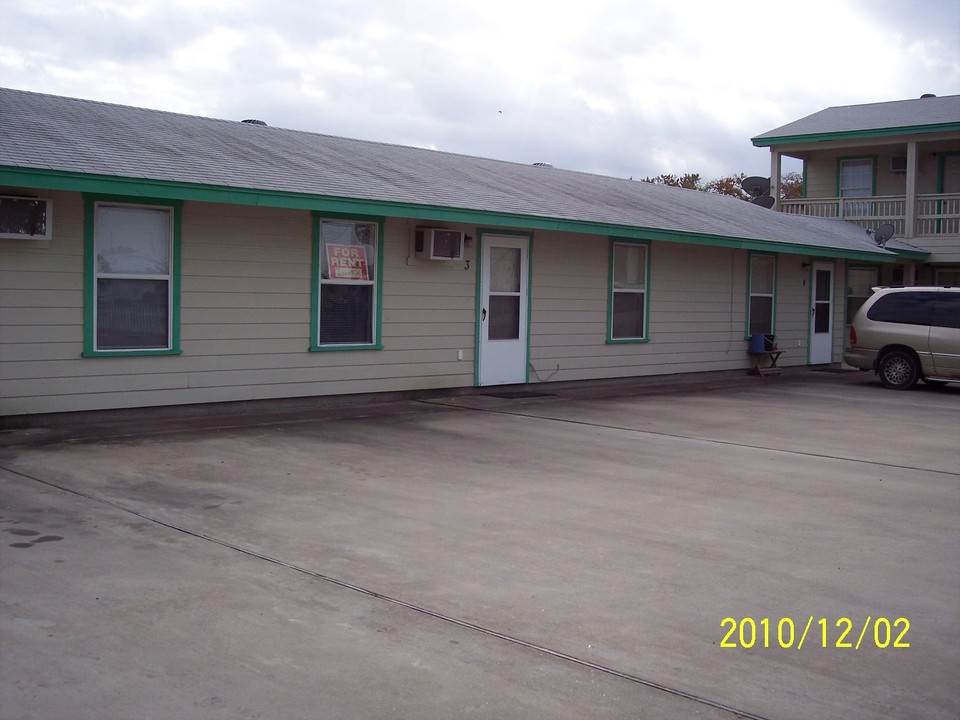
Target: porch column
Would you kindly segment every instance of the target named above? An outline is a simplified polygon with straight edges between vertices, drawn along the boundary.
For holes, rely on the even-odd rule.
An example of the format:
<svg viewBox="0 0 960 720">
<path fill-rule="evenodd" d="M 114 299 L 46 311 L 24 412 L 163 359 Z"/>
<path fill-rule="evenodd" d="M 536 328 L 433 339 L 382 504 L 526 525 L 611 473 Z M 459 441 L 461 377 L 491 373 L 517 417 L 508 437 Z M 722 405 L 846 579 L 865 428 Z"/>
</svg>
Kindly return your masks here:
<svg viewBox="0 0 960 720">
<path fill-rule="evenodd" d="M 782 155 L 775 147 L 771 147 L 771 162 L 770 179 L 771 187 L 770 192 L 775 201 L 771 209 L 774 211 L 780 211 L 780 195 Z"/>
<path fill-rule="evenodd" d="M 916 190 L 918 169 L 917 144 L 916 140 L 909 140 L 907 144 L 907 163 L 905 201 L 905 216 L 904 239 L 909 240 L 915 236 L 917 203 Z"/>
</svg>

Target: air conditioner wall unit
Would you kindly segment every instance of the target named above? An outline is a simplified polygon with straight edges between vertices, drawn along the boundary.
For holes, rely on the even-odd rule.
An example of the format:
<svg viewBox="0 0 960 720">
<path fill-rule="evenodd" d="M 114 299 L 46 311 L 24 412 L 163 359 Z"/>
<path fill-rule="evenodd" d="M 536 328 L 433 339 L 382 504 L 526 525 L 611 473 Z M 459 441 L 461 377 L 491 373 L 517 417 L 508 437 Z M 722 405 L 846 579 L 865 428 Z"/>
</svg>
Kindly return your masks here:
<svg viewBox="0 0 960 720">
<path fill-rule="evenodd" d="M 893 156 L 891 159 L 890 168 L 891 172 L 895 174 L 906 174 L 907 170 L 907 156 Z"/>
<path fill-rule="evenodd" d="M 415 233 L 415 256 L 420 259 L 448 261 L 460 260 L 463 256 L 464 232 L 438 228 L 416 228 Z"/>
<path fill-rule="evenodd" d="M 1 195 L 0 200 L 0 239 L 48 240 L 52 238 L 52 201 L 48 199 L 28 197 Z"/>
</svg>

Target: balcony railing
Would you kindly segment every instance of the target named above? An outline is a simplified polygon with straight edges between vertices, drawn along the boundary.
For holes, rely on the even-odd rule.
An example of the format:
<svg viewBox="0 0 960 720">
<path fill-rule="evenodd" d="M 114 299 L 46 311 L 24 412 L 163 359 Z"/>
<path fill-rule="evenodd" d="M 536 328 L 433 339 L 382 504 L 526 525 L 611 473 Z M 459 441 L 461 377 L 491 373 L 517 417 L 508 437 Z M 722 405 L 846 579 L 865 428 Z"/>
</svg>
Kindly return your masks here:
<svg viewBox="0 0 960 720">
<path fill-rule="evenodd" d="M 894 226 L 896 236 L 904 238 L 939 235 L 960 235 L 960 193 L 917 195 L 912 232 L 906 232 L 907 214 L 907 200 L 905 196 L 878 196 L 854 198 L 825 198 L 785 200 L 780 201 L 781 212 L 817 217 L 838 218 L 855 223 L 866 229 L 874 229 L 887 222 Z"/>
</svg>

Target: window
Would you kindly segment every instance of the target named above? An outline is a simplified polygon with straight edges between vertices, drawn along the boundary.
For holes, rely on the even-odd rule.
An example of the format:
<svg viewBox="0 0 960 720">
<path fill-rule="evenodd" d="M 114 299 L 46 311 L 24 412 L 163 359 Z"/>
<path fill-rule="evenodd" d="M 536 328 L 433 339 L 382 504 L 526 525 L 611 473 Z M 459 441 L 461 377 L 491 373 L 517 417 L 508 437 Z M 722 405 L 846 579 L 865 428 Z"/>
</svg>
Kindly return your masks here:
<svg viewBox="0 0 960 720">
<path fill-rule="evenodd" d="M 85 354 L 173 353 L 178 352 L 177 309 L 179 207 L 123 204 L 88 200 L 86 312 Z"/>
<path fill-rule="evenodd" d="M 488 298 L 489 310 L 488 340 L 511 340 L 520 338 L 523 283 L 521 273 L 523 266 L 523 252 L 521 248 L 493 246 L 489 252 L 489 294 Z"/>
<path fill-rule="evenodd" d="M 841 198 L 860 198 L 874 196 L 874 160 L 870 158 L 840 159 L 839 178 L 839 194 Z M 867 201 L 859 201 L 843 200 L 843 217 L 871 217 L 871 203 Z"/>
<path fill-rule="evenodd" d="M 903 324 L 924 325 L 930 325 L 933 318 L 934 306 L 937 299 L 937 292 L 912 291 L 888 294 L 878 299 L 867 312 L 867 317 L 873 321 Z"/>
<path fill-rule="evenodd" d="M 647 339 L 647 328 L 648 248 L 647 244 L 634 242 L 619 242 L 611 241 L 609 321 L 608 341 L 641 341 Z"/>
<path fill-rule="evenodd" d="M 938 285 L 955 287 L 960 286 L 960 268 L 937 268 L 935 271 L 935 284 Z"/>
<path fill-rule="evenodd" d="M 315 316 L 312 349 L 341 349 L 349 347 L 378 347 L 378 331 L 379 223 L 317 218 L 315 233 L 315 275 L 318 279 L 315 290 Z"/>
<path fill-rule="evenodd" d="M 757 334 L 774 334 L 775 282 L 776 260 L 774 255 L 751 255 L 749 266 L 749 291 L 747 329 L 748 337 Z"/>
<path fill-rule="evenodd" d="M 867 312 L 867 318 L 874 321 L 924 326 L 931 325 L 938 327 L 960 328 L 960 294 L 949 292 L 921 291 L 904 291 L 887 294 L 877 300 Z"/>
<path fill-rule="evenodd" d="M 934 305 L 932 325 L 936 327 L 960 328 L 960 294 L 956 293 L 939 292 Z"/>
<path fill-rule="evenodd" d="M 859 309 L 872 293 L 871 289 L 878 285 L 878 270 L 874 267 L 850 267 L 847 274 L 846 323 L 849 324 Z"/>
</svg>

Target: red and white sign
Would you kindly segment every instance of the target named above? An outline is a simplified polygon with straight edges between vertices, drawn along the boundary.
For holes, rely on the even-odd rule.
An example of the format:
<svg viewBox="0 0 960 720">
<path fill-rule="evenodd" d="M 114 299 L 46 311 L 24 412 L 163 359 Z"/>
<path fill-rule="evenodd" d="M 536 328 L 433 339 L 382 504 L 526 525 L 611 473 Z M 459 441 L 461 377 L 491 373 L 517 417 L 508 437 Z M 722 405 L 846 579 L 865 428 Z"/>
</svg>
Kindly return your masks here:
<svg viewBox="0 0 960 720">
<path fill-rule="evenodd" d="M 329 273 L 329 279 L 361 281 L 369 280 L 369 275 L 365 251 L 363 247 L 358 245 L 327 244 L 326 249 Z"/>
</svg>

